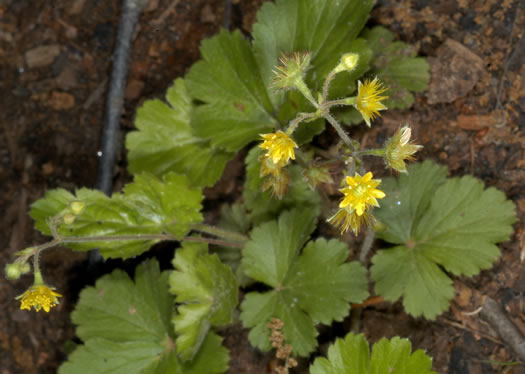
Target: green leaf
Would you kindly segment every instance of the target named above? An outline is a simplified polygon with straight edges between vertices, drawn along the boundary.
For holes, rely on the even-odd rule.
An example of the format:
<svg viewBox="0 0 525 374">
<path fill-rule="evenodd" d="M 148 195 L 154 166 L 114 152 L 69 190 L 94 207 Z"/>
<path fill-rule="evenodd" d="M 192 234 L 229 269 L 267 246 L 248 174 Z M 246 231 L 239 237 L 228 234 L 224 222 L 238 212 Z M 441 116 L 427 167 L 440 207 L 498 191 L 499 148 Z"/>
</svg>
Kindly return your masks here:
<svg viewBox="0 0 525 374">
<path fill-rule="evenodd" d="M 203 42 L 201 48 L 202 59 L 193 65 L 186 78 L 186 83 L 191 96 L 205 103 L 196 107 L 192 113 L 191 123 L 199 137 L 210 140 L 214 146 L 223 148 L 231 152 L 235 152 L 250 142 L 258 138 L 259 134 L 273 131 L 277 121 L 273 116 L 274 108 L 271 102 L 264 82 L 259 72 L 256 59 L 249 42 L 243 38 L 238 30 L 232 33 L 222 30 L 219 34 Z"/>
<path fill-rule="evenodd" d="M 185 243 L 177 251 L 173 263 L 176 270 L 171 272 L 169 281 L 171 293 L 176 295 L 176 301 L 179 305 L 177 309 L 177 314 L 173 320 L 177 336 L 176 343 L 178 355 L 184 360 L 191 360 L 198 352 L 211 327 L 224 325 L 232 322 L 232 314 L 237 304 L 237 284 L 231 270 L 228 266 L 221 263 L 216 254 L 211 255 L 207 253 L 207 245 L 199 243 Z"/>
<path fill-rule="evenodd" d="M 248 216 L 245 205 L 241 203 L 235 203 L 231 205 L 227 204 L 223 204 L 221 208 L 221 214 L 220 219 L 217 225 L 221 229 L 245 235 L 248 233 L 251 227 L 251 222 Z M 221 262 L 229 266 L 235 276 L 239 286 L 244 287 L 250 283 L 250 279 L 245 275 L 240 266 L 241 258 L 242 257 L 241 248 L 237 248 L 224 246 L 214 246 L 214 251 L 219 257 Z"/>
<path fill-rule="evenodd" d="M 409 340 L 395 337 L 390 340 L 384 338 L 372 346 L 372 353 L 370 357 L 368 343 L 362 334 L 356 335 L 352 333 L 348 333 L 344 339 L 336 339 L 336 342 L 329 347 L 328 352 L 328 359 L 323 357 L 317 358 L 310 367 L 310 374 L 381 374 L 392 373 L 415 374 L 436 374 L 431 369 L 432 360 L 421 350 L 417 350 L 411 354 L 412 349 Z"/>
<path fill-rule="evenodd" d="M 219 179 L 226 164 L 232 158 L 231 154 L 211 147 L 208 141 L 195 136 L 190 125 L 190 114 L 193 108 L 183 79 L 177 79 L 174 85 L 169 88 L 166 94 L 167 104 L 157 99 L 146 101 L 137 112 L 135 123 L 138 131 L 131 131 L 126 138 L 126 144 L 130 173 L 137 174 L 146 171 L 160 177 L 170 172 L 175 172 L 186 175 L 193 186 L 211 186 Z"/>
<path fill-rule="evenodd" d="M 221 373 L 227 370 L 228 354 L 227 350 L 221 346 L 221 339 L 212 333 L 206 338 L 201 350 L 192 362 L 180 363 L 174 351 L 174 335 L 171 320 L 173 300 L 168 291 L 167 272 L 161 273 L 157 261 L 148 261 L 137 268 L 134 283 L 124 271 L 117 270 L 99 279 L 94 287 L 88 287 L 81 292 L 80 299 L 72 316 L 73 322 L 78 325 L 77 334 L 86 344 L 81 345 L 69 356 L 68 361 L 60 367 L 59 374 L 83 374 L 88 372 L 113 374 L 204 373 Z"/>
<path fill-rule="evenodd" d="M 367 0 L 360 2 L 352 0 L 324 1 L 281 0 L 274 3 L 265 2 L 257 14 L 257 21 L 253 27 L 253 47 L 265 85 L 269 86 L 274 75 L 273 71 L 278 64 L 282 53 L 290 54 L 294 52 L 310 52 L 312 59 L 311 65 L 306 77 L 307 82 L 314 93 L 322 89 L 321 85 L 331 69 L 337 65 L 342 54 L 349 52 L 360 53 L 359 65 L 352 74 L 344 73 L 338 74 L 331 84 L 330 98 L 346 96 L 354 90 L 355 85 L 353 81 L 367 69 L 371 52 L 364 41 L 354 40 L 365 24 L 372 6 L 372 1 Z M 295 91 L 279 93 L 272 90 L 270 97 L 279 112 L 278 118 L 282 126 L 286 125 L 300 112 L 313 112 L 314 108 L 302 95 Z M 295 141 L 300 145 L 311 141 L 313 137 L 324 130 L 324 120 L 317 120 L 313 122 L 300 125 L 294 135 Z"/>
<path fill-rule="evenodd" d="M 414 97 L 411 92 L 420 92 L 427 89 L 430 77 L 429 70 L 429 64 L 424 58 L 416 57 L 416 49 L 405 43 L 397 41 L 393 41 L 394 37 L 392 33 L 381 26 L 377 26 L 364 32 L 363 37 L 368 40 L 370 48 L 373 50 L 371 75 L 376 75 L 383 81 L 388 89 L 387 94 L 390 98 L 385 103 L 388 108 L 408 108 L 414 103 Z"/>
<path fill-rule="evenodd" d="M 290 173 L 290 182 L 288 191 L 282 199 L 274 198 L 269 190 L 263 192 L 262 187 L 264 183 L 264 179 L 260 177 L 260 166 L 259 157 L 264 153 L 258 146 L 251 149 L 246 158 L 246 177 L 243 194 L 245 205 L 249 212 L 250 220 L 255 224 L 260 223 L 275 218 L 283 211 L 295 207 L 307 207 L 312 210 L 318 215 L 320 210 L 320 198 L 319 193 L 315 190 L 310 188 L 308 184 L 304 179 L 302 173 L 302 168 L 296 164 L 288 165 L 285 170 Z"/>
<path fill-rule="evenodd" d="M 317 346 L 315 324 L 319 323 L 328 324 L 335 320 L 340 322 L 349 312 L 351 302 L 360 302 L 368 296 L 367 287 L 366 270 L 357 262 L 345 263 L 349 253 L 348 247 L 341 241 L 320 239 L 308 243 L 300 255 L 300 251 L 314 227 L 314 215 L 307 209 L 289 211 L 282 214 L 278 221 L 267 222 L 255 228 L 251 234 L 251 239 L 243 249 L 242 267 L 248 276 L 273 288 L 272 290 L 263 294 L 252 292 L 247 294 L 241 306 L 241 316 L 244 326 L 252 329 L 249 335 L 250 342 L 264 351 L 270 349 L 269 330 L 265 325 L 273 316 L 281 319 L 284 324 L 283 331 L 287 343 L 292 345 L 295 353 L 302 356 L 307 355 Z"/>
<path fill-rule="evenodd" d="M 124 186 L 124 193 L 115 193 L 111 198 L 98 191 L 82 188 L 76 191 L 75 195 L 61 189 L 48 192 L 44 198 L 37 201 L 32 205 L 30 215 L 35 221 L 35 227 L 47 236 L 52 233 L 46 222 L 54 216 L 70 212 L 69 204 L 74 201 L 81 201 L 86 205 L 71 224 L 60 223 L 57 231 L 68 247 L 82 251 L 98 248 L 105 258 L 128 258 L 144 252 L 160 240 L 122 240 L 92 241 L 79 243 L 67 242 L 67 237 L 72 236 L 89 238 L 100 236 L 130 236 L 168 234 L 177 239 L 182 239 L 189 231 L 192 225 L 203 221 L 200 213 L 202 196 L 201 190 L 189 188 L 187 178 L 170 172 L 161 180 L 149 174 L 135 175 L 134 182 Z"/>
<path fill-rule="evenodd" d="M 426 318 L 433 319 L 447 308 L 454 294 L 451 280 L 440 267 L 453 274 L 471 276 L 491 267 L 500 254 L 497 243 L 508 239 L 513 231 L 512 224 L 516 219 L 514 204 L 505 198 L 503 193 L 493 188 L 484 189 L 482 182 L 470 176 L 445 180 L 446 169 L 427 161 L 422 164 L 414 164 L 409 167 L 409 174 L 401 176 L 398 180 L 387 178 L 381 186 L 387 197 L 381 201 L 381 208 L 375 210 L 374 215 L 387 229 L 377 234 L 380 238 L 398 245 L 394 248 L 380 251 L 372 259 L 372 277 L 376 283 L 376 292 L 388 300 L 395 301 L 403 296 L 403 304 L 407 312 L 415 316 L 422 315 Z"/>
<path fill-rule="evenodd" d="M 257 15 L 257 21 L 253 27 L 253 46 L 264 82 L 267 87 L 273 77 L 272 71 L 277 64 L 281 53 L 290 53 L 298 51 L 310 51 L 312 58 L 310 74 L 311 82 L 319 86 L 328 74 L 337 64 L 342 54 L 351 51 L 350 44 L 357 36 L 366 22 L 373 3 L 371 0 L 359 1 L 350 0 L 328 1 L 278 0 L 274 3 L 270 2 L 264 3 Z M 279 104 L 281 98 L 273 97 L 275 103 Z"/>
</svg>

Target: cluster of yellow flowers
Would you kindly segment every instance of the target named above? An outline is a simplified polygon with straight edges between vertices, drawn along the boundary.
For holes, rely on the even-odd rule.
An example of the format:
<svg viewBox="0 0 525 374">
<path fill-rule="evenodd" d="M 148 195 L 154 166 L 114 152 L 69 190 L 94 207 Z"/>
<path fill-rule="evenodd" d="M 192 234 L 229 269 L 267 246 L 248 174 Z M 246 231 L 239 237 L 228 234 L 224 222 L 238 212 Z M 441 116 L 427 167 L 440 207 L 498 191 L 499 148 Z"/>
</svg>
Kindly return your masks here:
<svg viewBox="0 0 525 374">
<path fill-rule="evenodd" d="M 338 210 L 328 221 L 340 228 L 342 234 L 350 229 L 357 234 L 363 224 L 370 226 L 374 220 L 371 209 L 379 206 L 378 199 L 385 198 L 385 193 L 376 188 L 380 183 L 380 179 L 373 179 L 372 172 L 368 172 L 362 176 L 357 173 L 353 176 L 346 176 L 345 181 L 345 187 L 340 190 L 344 195 Z M 282 131 L 261 135 L 264 140 L 260 147 L 268 152 L 259 158 L 261 165 L 260 177 L 268 177 L 263 186 L 264 191 L 271 187 L 275 195 L 282 197 L 286 191 L 289 180 L 289 176 L 284 169 L 290 159 L 295 159 L 294 149 L 298 147 L 290 136 L 294 129 L 291 125 L 286 133 Z M 358 80 L 358 92 L 356 97 L 350 97 L 341 101 L 346 105 L 353 105 L 360 113 L 367 125 L 371 126 L 371 121 L 380 115 L 380 111 L 387 109 L 383 102 L 389 97 L 382 95 L 386 90 L 376 76 L 374 79 L 367 79 L 362 82 Z M 400 172 L 406 172 L 406 166 L 404 161 L 412 159 L 414 154 L 421 146 L 410 143 L 411 129 L 406 126 L 396 132 L 394 136 L 388 141 L 383 150 L 377 150 L 385 159 L 386 165 Z M 305 90 L 303 78 L 304 72 L 310 61 L 309 55 L 296 54 L 289 58 L 284 57 L 280 60 L 283 66 L 277 68 L 273 85 L 279 89 L 297 89 L 303 93 Z M 333 71 L 330 77 L 342 71 L 353 71 L 360 60 L 358 55 L 350 53 L 343 56 L 339 64 Z M 307 99 L 311 100 L 312 95 L 308 94 Z M 322 99 L 326 100 L 326 91 Z M 322 105 L 322 101 L 318 102 L 317 106 Z"/>
</svg>

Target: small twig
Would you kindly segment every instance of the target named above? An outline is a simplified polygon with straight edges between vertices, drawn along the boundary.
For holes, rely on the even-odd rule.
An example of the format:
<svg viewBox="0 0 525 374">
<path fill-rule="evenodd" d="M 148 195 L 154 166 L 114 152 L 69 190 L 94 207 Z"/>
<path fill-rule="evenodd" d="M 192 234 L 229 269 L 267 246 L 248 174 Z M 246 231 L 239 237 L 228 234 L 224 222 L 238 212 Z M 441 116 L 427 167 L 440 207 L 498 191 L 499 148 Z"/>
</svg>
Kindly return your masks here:
<svg viewBox="0 0 525 374">
<path fill-rule="evenodd" d="M 163 24 L 168 16 L 174 11 L 176 7 L 180 0 L 175 0 L 171 2 L 171 3 L 158 18 L 152 21 L 152 25 L 157 26 L 159 26 Z"/>
<path fill-rule="evenodd" d="M 491 298 L 487 297 L 480 315 L 484 319 L 490 324 L 507 345 L 511 347 L 521 360 L 525 362 L 525 339 L 521 333 L 507 316 L 499 304 Z"/>
<path fill-rule="evenodd" d="M 104 92 L 108 80 L 106 77 L 95 89 L 88 97 L 84 103 L 82 107 L 84 110 L 88 109 L 101 97 Z"/>
<path fill-rule="evenodd" d="M 453 327 L 473 333 L 493 342 L 500 345 L 504 345 L 504 343 L 500 340 L 490 335 L 474 329 L 464 325 L 456 321 L 451 320 L 444 318 L 440 318 L 439 321 L 447 324 Z"/>
</svg>

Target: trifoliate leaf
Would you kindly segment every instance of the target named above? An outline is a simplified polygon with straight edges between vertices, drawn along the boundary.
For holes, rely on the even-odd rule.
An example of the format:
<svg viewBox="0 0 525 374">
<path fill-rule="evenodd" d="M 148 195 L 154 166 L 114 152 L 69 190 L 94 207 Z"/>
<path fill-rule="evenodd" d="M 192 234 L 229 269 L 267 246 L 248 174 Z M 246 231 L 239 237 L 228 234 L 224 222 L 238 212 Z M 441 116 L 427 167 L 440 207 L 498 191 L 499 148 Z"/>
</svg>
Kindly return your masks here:
<svg viewBox="0 0 525 374">
<path fill-rule="evenodd" d="M 284 325 L 282 330 L 287 342 L 292 345 L 294 353 L 303 356 L 307 355 L 317 346 L 315 324 L 319 323 L 328 324 L 335 320 L 340 321 L 349 313 L 350 302 L 360 302 L 368 295 L 365 269 L 358 262 L 344 263 L 349 254 L 348 247 L 341 241 L 320 239 L 308 243 L 300 255 L 300 250 L 315 226 L 313 220 L 316 216 L 309 209 L 287 211 L 276 221 L 267 222 L 256 227 L 251 234 L 251 239 L 243 249 L 242 267 L 248 276 L 274 288 L 270 291 L 262 294 L 253 292 L 247 294 L 241 306 L 241 316 L 244 326 L 252 329 L 249 335 L 250 343 L 263 350 L 271 349 L 269 338 L 270 331 L 266 324 L 273 316 L 282 320 Z"/>
<path fill-rule="evenodd" d="M 161 180 L 149 174 L 135 175 L 134 182 L 125 186 L 123 194 L 115 193 L 111 198 L 98 191 L 82 188 L 76 191 L 75 195 L 61 189 L 48 192 L 44 198 L 37 201 L 32 205 L 30 215 L 35 221 L 35 228 L 49 236 L 51 232 L 47 221 L 58 215 L 71 214 L 70 204 L 74 201 L 80 201 L 85 205 L 79 214 L 74 215 L 73 223 L 67 224 L 59 220 L 57 232 L 63 239 L 65 244 L 75 250 L 87 250 L 98 248 L 105 258 L 128 258 L 139 254 L 147 250 L 161 239 L 91 241 L 79 243 L 68 242 L 66 237 L 71 236 L 86 238 L 102 236 L 114 237 L 167 234 L 167 238 L 181 239 L 190 231 L 191 225 L 203 221 L 200 213 L 202 196 L 200 189 L 191 189 L 185 176 L 169 173 Z"/>
<path fill-rule="evenodd" d="M 260 223 L 276 217 L 282 211 L 295 207 L 308 207 L 318 214 L 320 210 L 320 197 L 317 190 L 311 189 L 303 177 L 301 167 L 293 164 L 286 166 L 286 170 L 290 175 L 290 181 L 288 190 L 282 199 L 278 199 L 272 196 L 270 190 L 262 191 L 264 179 L 260 177 L 260 166 L 259 157 L 265 152 L 258 147 L 254 147 L 248 154 L 246 158 L 246 179 L 243 192 L 244 202 L 249 212 L 249 217 L 254 224 Z"/>
<path fill-rule="evenodd" d="M 377 236 L 398 246 L 392 249 L 382 250 L 372 258 L 372 276 L 376 283 L 376 292 L 388 300 L 395 301 L 401 297 L 406 311 L 413 315 L 433 319 L 445 310 L 454 294 L 451 280 L 440 267 L 453 274 L 471 276 L 491 267 L 500 254 L 496 243 L 507 240 L 513 231 L 512 224 L 516 218 L 514 204 L 500 191 L 493 188 L 484 189 L 483 182 L 470 176 L 445 180 L 446 169 L 427 161 L 422 164 L 411 165 L 408 169 L 408 175 L 403 175 L 397 180 L 386 178 L 382 185 L 387 197 L 381 201 L 381 208 L 374 210 L 374 216 L 387 228 Z"/>
<path fill-rule="evenodd" d="M 363 37 L 368 40 L 369 47 L 373 50 L 371 75 L 377 76 L 383 81 L 388 90 L 386 93 L 390 99 L 384 102 L 388 108 L 408 108 L 414 103 L 414 97 L 411 92 L 420 92 L 427 89 L 430 77 L 429 70 L 429 64 L 424 58 L 416 57 L 416 49 L 405 43 L 397 41 L 393 41 L 394 37 L 392 33 L 383 27 L 378 26 L 364 32 Z"/>
<path fill-rule="evenodd" d="M 182 248 L 177 250 L 173 263 L 176 270 L 171 272 L 169 280 L 170 292 L 175 295 L 177 304 L 183 304 L 178 306 L 176 315 L 173 320 L 177 336 L 176 343 L 178 355 L 184 360 L 191 360 L 198 352 L 211 327 L 224 325 L 232 322 L 232 314 L 237 304 L 237 284 L 231 270 L 228 266 L 221 263 L 216 254 L 207 254 L 207 245 L 199 243 L 184 243 Z"/>
<path fill-rule="evenodd" d="M 69 357 L 68 361 L 60 367 L 59 374 L 105 373 L 110 374 L 160 374 L 179 373 L 184 374 L 221 373 L 227 370 L 228 355 L 227 350 L 221 346 L 221 339 L 215 335 L 209 334 L 193 361 L 185 363 L 179 361 L 175 352 L 173 328 L 170 321 L 172 314 L 173 300 L 168 291 L 167 272 L 161 273 L 157 262 L 150 261 L 141 265 L 137 269 L 134 283 L 124 271 L 117 270 L 99 279 L 94 287 L 89 287 L 83 290 L 76 308 L 72 315 L 73 322 L 78 325 L 77 334 L 86 343 L 77 348 Z"/>
<path fill-rule="evenodd" d="M 335 343 L 330 346 L 328 350 L 328 359 L 323 357 L 317 358 L 310 367 L 310 374 L 383 374 L 392 373 L 415 374 L 436 374 L 431 370 L 432 360 L 421 350 L 417 350 L 411 354 L 412 348 L 410 342 L 406 339 L 395 337 L 390 340 L 384 338 L 372 346 L 372 353 L 370 357 L 368 343 L 362 334 L 357 335 L 350 333 L 343 339 L 338 338 Z"/>
<path fill-rule="evenodd" d="M 166 94 L 167 104 L 157 99 L 146 101 L 138 111 L 135 124 L 138 130 L 127 133 L 126 144 L 130 172 L 136 174 L 146 171 L 160 177 L 171 171 L 186 175 L 193 186 L 211 186 L 219 179 L 227 162 L 232 156 L 231 154 L 211 147 L 208 141 L 195 136 L 190 125 L 190 113 L 193 107 L 183 79 L 177 79 L 174 85 L 169 88 Z"/>
<path fill-rule="evenodd" d="M 210 140 L 214 146 L 223 148 L 231 152 L 235 152 L 250 142 L 258 138 L 259 134 L 273 131 L 277 121 L 273 116 L 274 107 L 271 102 L 264 82 L 259 72 L 256 59 L 249 42 L 237 31 L 232 33 L 222 30 L 218 35 L 203 42 L 201 48 L 202 59 L 193 65 L 186 78 L 186 84 L 191 96 L 205 103 L 192 110 L 191 123 L 199 137 Z"/>
</svg>

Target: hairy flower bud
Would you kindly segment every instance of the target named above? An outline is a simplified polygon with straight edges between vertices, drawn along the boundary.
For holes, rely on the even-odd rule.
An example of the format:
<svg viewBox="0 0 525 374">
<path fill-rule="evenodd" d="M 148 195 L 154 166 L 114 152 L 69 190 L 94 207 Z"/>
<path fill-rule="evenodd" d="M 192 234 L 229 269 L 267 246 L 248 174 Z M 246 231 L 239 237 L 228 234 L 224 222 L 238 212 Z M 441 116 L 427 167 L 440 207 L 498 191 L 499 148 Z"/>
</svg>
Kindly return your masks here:
<svg viewBox="0 0 525 374">
<path fill-rule="evenodd" d="M 414 144 L 410 142 L 411 130 L 409 126 L 404 126 L 397 131 L 392 138 L 388 140 L 385 146 L 385 160 L 388 166 L 397 171 L 405 173 L 407 172 L 406 167 L 405 160 L 414 160 L 414 154 L 423 146 Z"/>
</svg>

